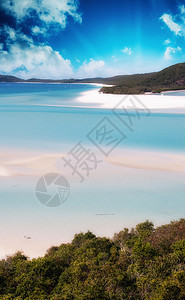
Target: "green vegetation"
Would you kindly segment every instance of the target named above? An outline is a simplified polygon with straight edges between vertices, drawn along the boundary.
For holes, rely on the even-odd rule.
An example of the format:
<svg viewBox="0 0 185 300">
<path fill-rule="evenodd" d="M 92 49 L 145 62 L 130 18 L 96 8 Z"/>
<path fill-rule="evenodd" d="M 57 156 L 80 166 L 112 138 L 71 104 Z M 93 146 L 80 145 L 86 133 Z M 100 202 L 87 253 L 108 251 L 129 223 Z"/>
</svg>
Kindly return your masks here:
<svg viewBox="0 0 185 300">
<path fill-rule="evenodd" d="M 54 300 L 63 299 L 95 300 L 118 299 L 141 299 L 166 300 L 185 299 L 185 218 L 155 229 L 152 223 L 148 221 L 137 225 L 135 229 L 128 230 L 127 228 L 114 235 L 113 239 L 110 239 L 97 237 L 91 232 L 76 234 L 72 242 L 68 244 L 63 244 L 58 247 L 51 247 L 47 252 L 44 257 L 30 260 L 23 254 L 19 252 L 0 261 L 0 299 L 50 299 Z"/>
<path fill-rule="evenodd" d="M 11 76 L 6 76 L 0 75 L 0 82 L 31 82 L 60 83 L 98 83 L 110 85 L 114 85 L 109 87 L 103 87 L 99 90 L 104 93 L 117 94 L 143 94 L 147 92 L 152 93 L 158 93 L 169 90 L 181 90 L 185 89 L 185 63 L 181 63 L 169 67 L 159 72 L 142 74 L 127 75 L 123 75 L 106 78 L 97 78 L 75 79 L 54 80 L 48 79 L 37 79 L 33 78 L 28 80 L 22 80 L 18 78 Z"/>
<path fill-rule="evenodd" d="M 141 74 L 126 76 L 121 76 L 117 77 L 117 83 L 112 87 L 103 87 L 100 92 L 115 94 L 142 94 L 147 92 L 158 93 L 169 90 L 180 90 L 185 89 L 185 63 L 180 63 L 182 64 L 177 64 L 155 73 Z"/>
</svg>

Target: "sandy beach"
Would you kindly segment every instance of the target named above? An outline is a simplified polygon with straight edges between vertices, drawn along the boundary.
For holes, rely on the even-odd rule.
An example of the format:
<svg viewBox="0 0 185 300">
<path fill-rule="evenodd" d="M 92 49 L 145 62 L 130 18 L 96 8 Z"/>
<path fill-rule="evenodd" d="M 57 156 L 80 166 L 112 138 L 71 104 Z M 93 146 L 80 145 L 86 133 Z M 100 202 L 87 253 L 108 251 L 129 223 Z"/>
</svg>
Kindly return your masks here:
<svg viewBox="0 0 185 300">
<path fill-rule="evenodd" d="M 164 93 L 165 94 L 157 95 L 154 94 L 150 95 L 137 95 L 133 96 L 135 97 L 141 101 L 147 108 L 153 112 L 160 113 L 180 113 L 184 114 L 185 112 L 185 97 L 174 96 L 170 96 Z M 83 103 L 84 104 L 89 107 L 94 107 L 108 109 L 112 109 L 122 100 L 128 99 L 130 96 L 132 99 L 132 94 L 131 96 L 127 95 L 120 95 L 104 94 L 99 92 L 99 89 L 96 90 L 88 91 L 83 92 L 80 97 L 76 99 L 83 107 Z"/>
</svg>

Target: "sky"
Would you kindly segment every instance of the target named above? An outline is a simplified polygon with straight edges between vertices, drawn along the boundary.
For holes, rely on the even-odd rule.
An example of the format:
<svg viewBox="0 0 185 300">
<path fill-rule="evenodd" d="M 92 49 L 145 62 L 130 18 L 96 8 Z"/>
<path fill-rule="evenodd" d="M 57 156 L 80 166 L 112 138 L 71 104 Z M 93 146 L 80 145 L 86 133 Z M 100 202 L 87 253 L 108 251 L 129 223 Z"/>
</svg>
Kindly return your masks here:
<svg viewBox="0 0 185 300">
<path fill-rule="evenodd" d="M 157 71 L 174 64 L 185 61 L 185 0 L 0 0 L 0 74 L 12 75 L 23 78 L 48 78 L 57 79 L 72 78 L 105 77 L 123 74 L 143 73 Z"/>
</svg>

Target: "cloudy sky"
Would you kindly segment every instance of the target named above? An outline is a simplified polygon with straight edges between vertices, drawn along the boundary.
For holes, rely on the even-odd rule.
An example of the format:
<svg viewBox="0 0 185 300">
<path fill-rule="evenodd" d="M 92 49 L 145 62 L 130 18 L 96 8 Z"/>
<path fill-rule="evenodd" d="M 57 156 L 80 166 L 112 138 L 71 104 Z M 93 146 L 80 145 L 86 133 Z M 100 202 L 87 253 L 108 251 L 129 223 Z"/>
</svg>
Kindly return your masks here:
<svg viewBox="0 0 185 300">
<path fill-rule="evenodd" d="M 79 78 L 100 76 L 104 77 L 119 74 L 129 74 L 156 71 L 173 64 L 185 61 L 185 0 L 78 0 L 0 0 L 0 74 L 9 74 L 24 78 Z"/>
</svg>

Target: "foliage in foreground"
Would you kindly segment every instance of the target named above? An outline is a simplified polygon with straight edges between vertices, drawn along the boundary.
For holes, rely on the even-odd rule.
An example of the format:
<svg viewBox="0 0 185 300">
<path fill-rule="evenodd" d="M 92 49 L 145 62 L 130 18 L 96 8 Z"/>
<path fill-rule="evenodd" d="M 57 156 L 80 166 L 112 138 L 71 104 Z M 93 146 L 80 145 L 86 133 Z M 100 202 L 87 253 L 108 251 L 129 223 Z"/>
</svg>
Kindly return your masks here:
<svg viewBox="0 0 185 300">
<path fill-rule="evenodd" d="M 0 299 L 50 299 L 54 300 L 61 299 L 77 299 L 81 300 L 96 299 L 145 299 L 162 300 L 185 299 L 185 218 L 155 229 L 152 223 L 148 221 L 137 225 L 136 228 L 130 231 L 126 228 L 118 233 L 111 239 L 97 237 L 91 232 L 76 234 L 72 242 L 68 244 L 63 244 L 58 247 L 51 247 L 44 257 L 30 260 L 23 254 L 19 252 L 0 261 Z"/>
</svg>

